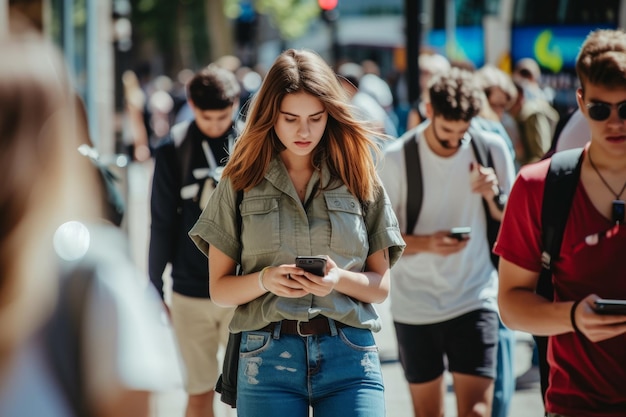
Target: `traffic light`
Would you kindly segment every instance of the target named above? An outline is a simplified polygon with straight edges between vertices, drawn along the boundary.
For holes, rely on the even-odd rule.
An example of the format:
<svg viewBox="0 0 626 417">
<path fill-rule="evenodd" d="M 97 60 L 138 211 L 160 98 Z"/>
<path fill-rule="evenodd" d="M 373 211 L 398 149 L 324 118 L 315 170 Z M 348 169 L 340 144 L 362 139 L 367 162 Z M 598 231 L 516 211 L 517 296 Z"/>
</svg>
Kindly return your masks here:
<svg viewBox="0 0 626 417">
<path fill-rule="evenodd" d="M 329 23 L 336 21 L 339 16 L 338 10 L 336 9 L 338 4 L 338 0 L 318 0 L 318 4 L 322 11 L 321 14 L 322 19 L 326 22 Z"/>
<path fill-rule="evenodd" d="M 338 3 L 338 0 L 318 0 L 318 3 L 320 7 L 323 11 L 329 11 L 335 9 Z"/>
</svg>

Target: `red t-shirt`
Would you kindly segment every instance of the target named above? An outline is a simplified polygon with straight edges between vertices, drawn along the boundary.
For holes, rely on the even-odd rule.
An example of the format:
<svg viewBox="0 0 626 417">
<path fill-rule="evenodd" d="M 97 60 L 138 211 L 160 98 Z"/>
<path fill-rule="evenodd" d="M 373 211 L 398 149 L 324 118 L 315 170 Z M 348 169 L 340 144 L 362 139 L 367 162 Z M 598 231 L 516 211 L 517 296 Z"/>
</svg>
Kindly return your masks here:
<svg viewBox="0 0 626 417">
<path fill-rule="evenodd" d="M 626 415 L 626 334 L 597 343 L 593 343 L 581 335 L 571 332 L 549 337 L 548 360 L 550 364 L 549 387 L 546 394 L 546 411 L 570 416 L 601 417 L 622 417 Z M 579 300 L 593 292 L 603 298 L 626 299 L 626 226 L 619 227 L 619 232 L 611 238 L 602 238 L 594 245 L 586 244 L 587 236 L 610 229 L 614 224 L 597 211 L 583 187 L 579 182 L 564 233 L 560 259 L 554 263 L 554 301 L 568 301 Z M 545 179 L 549 164 L 548 160 L 522 167 L 511 191 L 494 253 L 523 268 L 539 272 L 541 268 L 541 208 Z"/>
</svg>

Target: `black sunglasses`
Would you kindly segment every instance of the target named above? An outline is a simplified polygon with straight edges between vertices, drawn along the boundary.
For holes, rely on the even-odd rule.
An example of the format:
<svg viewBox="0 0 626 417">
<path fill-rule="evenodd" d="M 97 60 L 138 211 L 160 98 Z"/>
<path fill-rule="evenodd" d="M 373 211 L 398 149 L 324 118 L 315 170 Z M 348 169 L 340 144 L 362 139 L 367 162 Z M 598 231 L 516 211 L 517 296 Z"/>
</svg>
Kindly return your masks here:
<svg viewBox="0 0 626 417">
<path fill-rule="evenodd" d="M 586 105 L 590 118 L 596 121 L 602 121 L 607 120 L 610 116 L 613 107 L 616 105 L 620 119 L 626 120 L 626 101 L 616 104 L 611 104 L 603 102 L 599 102 L 591 103 Z"/>
</svg>

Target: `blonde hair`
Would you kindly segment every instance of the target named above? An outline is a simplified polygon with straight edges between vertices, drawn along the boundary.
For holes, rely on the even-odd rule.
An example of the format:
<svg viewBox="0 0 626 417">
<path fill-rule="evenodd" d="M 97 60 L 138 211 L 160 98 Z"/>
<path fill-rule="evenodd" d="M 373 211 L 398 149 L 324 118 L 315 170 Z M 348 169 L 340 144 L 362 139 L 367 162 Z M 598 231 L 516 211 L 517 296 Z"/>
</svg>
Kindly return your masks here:
<svg viewBox="0 0 626 417">
<path fill-rule="evenodd" d="M 244 129 L 225 168 L 223 176 L 230 178 L 235 190 L 248 190 L 261 183 L 272 158 L 284 148 L 274 131 L 274 126 L 278 118 L 281 102 L 287 94 L 303 92 L 313 95 L 321 101 L 329 115 L 327 126 L 321 141 L 313 153 L 312 160 L 314 166 L 319 167 L 322 161 L 327 162 L 333 182 L 341 181 L 360 201 L 373 201 L 376 197 L 379 181 L 376 172 L 374 157 L 379 150 L 372 138 L 382 136 L 369 125 L 355 118 L 346 93 L 334 72 L 322 58 L 312 51 L 289 49 L 280 54 L 268 72 L 259 90 L 253 98 Z"/>
<path fill-rule="evenodd" d="M 485 93 L 488 97 L 493 89 L 496 88 L 500 89 L 507 97 L 507 109 L 510 108 L 517 98 L 517 90 L 511 76 L 502 70 L 492 65 L 488 64 L 479 69 L 476 73 L 479 82 Z"/>
</svg>

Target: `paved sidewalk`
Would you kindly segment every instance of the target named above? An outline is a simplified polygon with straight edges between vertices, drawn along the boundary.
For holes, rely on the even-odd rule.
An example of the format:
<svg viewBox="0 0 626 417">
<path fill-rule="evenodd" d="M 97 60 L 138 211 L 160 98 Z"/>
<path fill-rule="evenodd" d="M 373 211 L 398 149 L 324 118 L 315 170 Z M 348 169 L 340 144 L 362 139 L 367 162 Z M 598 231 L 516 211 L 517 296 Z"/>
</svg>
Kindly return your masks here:
<svg viewBox="0 0 626 417">
<path fill-rule="evenodd" d="M 128 232 L 134 259 L 142 270 L 147 271 L 149 225 L 150 225 L 149 201 L 151 179 L 153 164 L 151 160 L 143 163 L 133 163 L 128 166 L 128 187 L 126 228 Z M 412 417 L 412 408 L 408 386 L 404 378 L 401 367 L 397 360 L 395 337 L 388 301 L 376 307 L 383 318 L 383 330 L 375 335 L 383 364 L 383 375 L 386 387 L 387 417 Z M 508 417 L 543 417 L 543 407 L 539 391 L 539 384 L 535 383 L 522 390 L 517 390 L 513 398 L 511 411 Z M 158 395 L 154 401 L 154 417 L 183 417 L 186 397 L 182 389 Z M 516 375 L 522 375 L 529 367 L 531 354 L 530 335 L 519 332 L 515 355 Z M 448 389 L 445 400 L 446 408 L 446 417 L 456 417 L 455 397 L 452 391 L 450 375 L 448 375 Z M 216 398 L 216 417 L 236 417 L 236 412 Z"/>
</svg>

